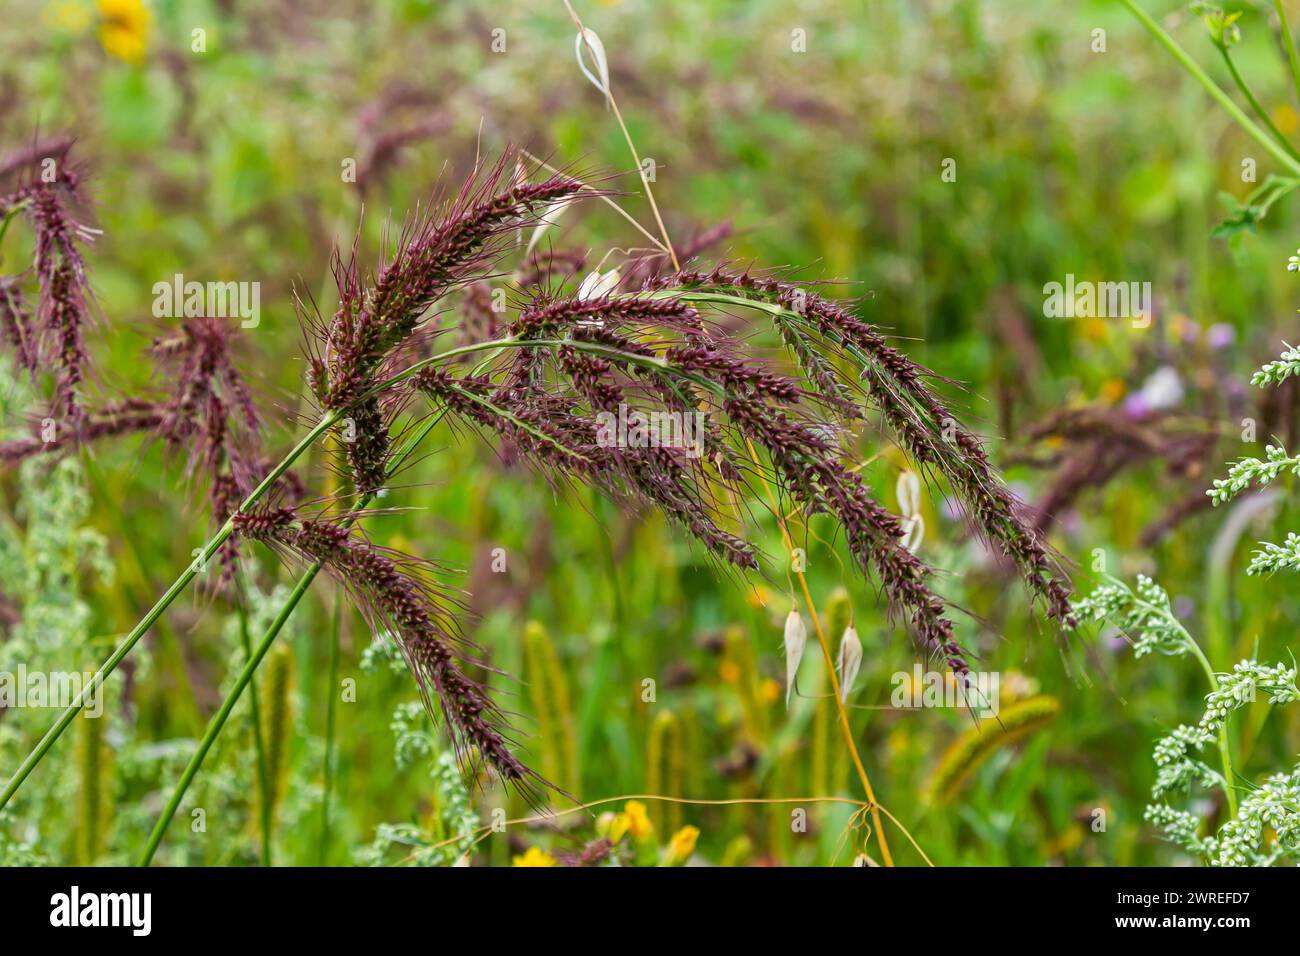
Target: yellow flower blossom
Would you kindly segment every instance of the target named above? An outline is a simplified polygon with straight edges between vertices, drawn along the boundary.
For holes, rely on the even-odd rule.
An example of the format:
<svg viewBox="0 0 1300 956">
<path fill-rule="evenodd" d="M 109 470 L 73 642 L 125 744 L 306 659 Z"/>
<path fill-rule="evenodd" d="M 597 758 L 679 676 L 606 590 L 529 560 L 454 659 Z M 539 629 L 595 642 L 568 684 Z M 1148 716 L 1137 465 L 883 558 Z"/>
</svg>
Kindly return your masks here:
<svg viewBox="0 0 1300 956">
<path fill-rule="evenodd" d="M 613 843 L 617 843 L 626 835 L 631 835 L 634 840 L 642 840 L 653 833 L 653 825 L 649 818 L 644 804 L 638 801 L 629 801 L 625 806 L 624 812 L 617 815 L 609 825 L 608 830 L 608 837 Z"/>
<path fill-rule="evenodd" d="M 131 64 L 140 64 L 144 59 L 152 26 L 152 16 L 141 0 L 96 0 L 96 5 L 101 16 L 99 35 L 102 46 L 107 53 Z"/>
<path fill-rule="evenodd" d="M 630 801 L 626 804 L 624 812 L 628 819 L 628 830 L 634 839 L 642 839 L 650 835 L 653 831 L 653 825 L 649 818 L 644 804 L 638 801 Z"/>
<path fill-rule="evenodd" d="M 760 685 L 759 691 L 764 702 L 770 704 L 775 702 L 781 698 L 781 687 L 779 683 L 771 678 L 766 678 Z"/>
<path fill-rule="evenodd" d="M 698 827 L 687 825 L 678 830 L 670 839 L 665 852 L 664 862 L 665 866 L 676 866 L 681 865 L 687 861 L 694 851 L 699 834 Z"/>
<path fill-rule="evenodd" d="M 554 857 L 538 847 L 534 846 L 529 848 L 523 855 L 515 855 L 512 862 L 514 867 L 554 867 L 558 864 Z"/>
</svg>

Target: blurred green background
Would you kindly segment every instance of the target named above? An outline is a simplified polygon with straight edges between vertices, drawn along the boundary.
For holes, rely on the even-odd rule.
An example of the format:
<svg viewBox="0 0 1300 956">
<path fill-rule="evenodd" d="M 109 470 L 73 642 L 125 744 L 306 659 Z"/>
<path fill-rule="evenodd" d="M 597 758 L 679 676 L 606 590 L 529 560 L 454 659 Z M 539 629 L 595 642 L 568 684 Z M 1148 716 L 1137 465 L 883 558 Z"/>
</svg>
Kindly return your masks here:
<svg viewBox="0 0 1300 956">
<path fill-rule="evenodd" d="M 1255 533 L 1200 511 L 1152 542 L 1139 536 L 1178 499 L 1209 486 L 1215 463 L 1262 449 L 1239 435 L 1248 373 L 1296 335 L 1291 206 L 1282 200 L 1255 231 L 1216 239 L 1210 230 L 1257 185 L 1242 180 L 1243 158 L 1257 161 L 1259 183 L 1275 167 L 1114 1 L 876 0 L 865 2 L 626 0 L 577 6 L 608 52 L 613 90 L 641 154 L 656 161 L 655 194 L 674 239 L 730 221 L 735 233 L 703 256 L 840 281 L 827 294 L 862 298 L 861 315 L 895 333 L 913 356 L 955 381 L 949 392 L 1023 497 L 1038 501 L 1061 477 L 1032 463 L 1078 446 L 1033 426 L 1062 407 L 1122 412 L 1158 368 L 1176 368 L 1185 415 L 1221 441 L 1186 469 L 1136 451 L 1110 480 L 1091 479 L 1059 514 L 1050 537 L 1086 583 L 1101 556 L 1112 574 L 1153 573 L 1225 667 L 1243 653 L 1284 660 L 1300 615 L 1285 582 L 1247 580 L 1242 572 Z M 574 29 L 561 3 L 5 0 L 0 47 L 0 152 L 66 132 L 89 169 L 100 238 L 89 261 L 104 320 L 90 337 L 99 392 L 114 397 L 151 382 L 152 284 L 173 276 L 261 282 L 262 325 L 246 334 L 243 353 L 276 449 L 288 448 L 304 405 L 295 287 L 333 308 L 329 253 L 362 229 L 362 255 L 374 262 L 383 226 L 511 142 L 560 164 L 618 172 L 626 209 L 651 224 L 619 127 L 574 60 Z M 645 792 L 705 800 L 860 794 L 812 651 L 787 714 L 780 635 L 791 592 L 778 561 L 747 585 L 723 575 L 657 517 L 625 514 L 590 495 L 559 495 L 469 435 L 438 430 L 438 448 L 384 504 L 405 510 L 369 522 L 375 540 L 461 569 L 473 636 L 514 680 L 493 680 L 523 728 L 526 758 L 582 802 Z M 809 581 L 820 608 L 846 587 L 866 653 L 849 714 L 877 795 L 936 864 L 1169 864 L 1182 858 L 1143 822 L 1156 737 L 1199 715 L 1202 678 L 1183 662 L 1136 661 L 1115 636 L 1089 631 L 1063 642 L 948 511 L 940 487 L 925 506 L 924 558 L 941 569 L 940 590 L 972 613 L 959 627 L 982 669 L 1001 672 L 1003 701 L 1050 696 L 1060 715 L 980 759 L 954 795 L 931 795 L 940 757 L 973 728 L 962 710 L 889 710 L 894 675 L 915 663 L 911 642 L 825 543 L 809 543 Z M 264 720 L 281 745 L 274 862 L 447 862 L 439 843 L 501 806 L 513 818 L 527 810 L 494 787 L 465 797 L 405 675 L 378 659 L 360 619 L 345 618 L 336 679 L 355 681 L 355 700 L 337 700 L 329 843 L 321 837 L 333 590 L 322 582 L 260 676 Z M 0 648 L 3 665 L 85 666 L 101 659 L 203 542 L 207 519 L 159 446 L 131 440 L 0 476 L 7 528 L 1 589 L 22 613 Z M 134 856 L 242 654 L 227 606 L 198 597 L 178 604 L 110 695 L 108 725 L 63 741 L 0 821 L 0 858 L 8 862 L 125 862 Z M 694 859 L 715 864 L 846 864 L 856 851 L 840 844 L 852 808 L 808 803 L 806 833 L 791 822 L 798 804 L 705 806 L 647 803 L 647 820 L 620 801 L 546 825 L 517 826 L 478 845 L 475 863 L 559 859 L 615 826 L 633 829 L 641 863 L 697 837 Z M 158 859 L 171 864 L 257 863 L 259 847 L 246 701 L 188 795 Z M 1140 332 L 1122 321 L 1045 318 L 1042 286 L 1066 277 L 1152 282 L 1157 322 Z M 1244 8 L 1238 63 L 1280 129 L 1294 135 L 1300 118 L 1262 3 Z M 555 244 L 603 254 L 645 242 L 609 208 L 593 203 L 562 218 Z M 1295 715 L 1282 712 L 1243 739 L 1246 774 L 1292 763 L 1300 742 Z M 1148 4 L 1211 74 L 1228 84 L 1198 17 L 1156 0 Z M 51 716 L 27 712 L 0 719 L 0 771 L 7 777 Z M 874 486 L 888 507 L 904 456 L 872 429 L 861 442 Z M 17 380 L 6 386 L 5 427 L 21 431 L 34 399 Z M 264 556 L 256 578 L 268 595 L 291 577 Z M 922 862 L 896 829 L 889 840 L 899 862 Z M 782 549 L 771 519 L 755 531 L 773 556 Z M 4 271 L 26 253 L 9 238 Z M 506 573 L 491 570 L 494 548 L 508 556 Z"/>
</svg>

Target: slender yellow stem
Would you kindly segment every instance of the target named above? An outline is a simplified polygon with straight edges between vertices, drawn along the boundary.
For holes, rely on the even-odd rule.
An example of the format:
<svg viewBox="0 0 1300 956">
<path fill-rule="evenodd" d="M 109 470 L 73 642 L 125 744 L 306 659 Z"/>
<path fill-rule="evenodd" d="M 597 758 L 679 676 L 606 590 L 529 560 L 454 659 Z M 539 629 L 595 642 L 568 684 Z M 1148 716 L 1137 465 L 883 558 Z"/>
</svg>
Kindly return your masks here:
<svg viewBox="0 0 1300 956">
<path fill-rule="evenodd" d="M 795 573 L 800 583 L 805 602 L 812 620 L 830 680 L 835 704 L 843 735 L 871 808 L 873 823 L 880 845 L 882 860 L 887 868 L 894 865 L 880 820 L 873 788 L 859 754 L 843 701 L 839 682 L 829 644 L 821 625 L 805 576 L 801 570 L 796 569 Z M 747 449 L 760 477 L 781 531 L 784 545 L 789 555 L 793 558 L 794 544 L 786 523 L 764 474 L 752 443 L 746 438 Z"/>
<path fill-rule="evenodd" d="M 612 110 L 633 158 L 648 201 L 675 271 L 680 271 L 681 267 L 655 199 L 639 153 L 631 137 L 609 83 L 605 81 L 603 88 L 607 102 Z M 595 52 L 587 42 L 585 28 L 569 1 L 564 0 L 565 5 L 579 32 L 583 45 L 591 54 L 594 63 L 597 59 Z"/>
<path fill-rule="evenodd" d="M 615 202 L 609 197 L 597 192 L 597 198 L 616 211 L 635 228 L 650 242 L 664 253 L 671 252 L 664 244 L 637 221 L 634 217 Z M 560 170 L 537 157 L 526 150 L 520 149 L 521 154 L 544 169 L 554 174 L 559 174 Z"/>
</svg>

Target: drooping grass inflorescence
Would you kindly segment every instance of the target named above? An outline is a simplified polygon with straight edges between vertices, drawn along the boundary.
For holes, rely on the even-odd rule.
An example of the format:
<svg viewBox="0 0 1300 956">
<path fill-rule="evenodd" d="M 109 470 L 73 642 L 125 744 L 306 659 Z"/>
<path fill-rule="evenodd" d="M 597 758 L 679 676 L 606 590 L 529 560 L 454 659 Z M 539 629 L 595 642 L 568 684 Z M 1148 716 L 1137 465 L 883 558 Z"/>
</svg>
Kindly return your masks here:
<svg viewBox="0 0 1300 956">
<path fill-rule="evenodd" d="M 330 323 L 316 322 L 318 352 L 311 358 L 310 385 L 323 410 L 348 408 L 352 420 L 345 445 L 349 471 L 359 493 L 372 492 L 383 486 L 389 419 L 377 396 L 361 397 L 374 383 L 379 368 L 410 339 L 433 306 L 459 283 L 499 252 L 500 239 L 536 221 L 545 208 L 584 189 L 582 181 L 560 173 L 536 184 L 522 178 L 508 152 L 485 176 L 473 175 L 446 206 L 417 215 L 403 228 L 394 254 L 370 277 L 362 277 L 355 247 L 346 264 L 336 255 L 334 269 L 340 304 Z"/>
<path fill-rule="evenodd" d="M 919 463 L 941 470 L 972 508 L 988 536 L 1015 560 L 1052 615 L 1072 624 L 1065 585 L 1041 539 L 1016 514 L 1016 501 L 993 473 L 981 443 L 955 421 L 925 380 L 929 373 L 887 343 L 882 334 L 845 310 L 790 284 L 719 271 L 652 277 L 641 292 L 616 293 L 587 282 L 574 295 L 542 290 L 522 303 L 506 337 L 474 347 L 497 350 L 470 373 L 453 373 L 450 362 L 425 361 L 395 384 L 393 406 L 420 392 L 443 412 L 494 434 L 549 472 L 627 499 L 645 501 L 680 524 L 717 557 L 744 570 L 758 567 L 758 550 L 733 529 L 716 496 L 719 482 L 735 491 L 760 469 L 808 512 L 830 514 L 844 527 L 849 547 L 867 574 L 877 577 L 891 607 L 903 613 L 924 652 L 939 656 L 958 674 L 969 670 L 940 597 L 927 586 L 928 567 L 904 546 L 901 522 L 872 498 L 864 481 L 842 459 L 837 421 L 864 417 L 832 359 L 857 358 L 868 396 Z M 777 306 L 778 327 L 806 376 L 802 383 L 746 353 L 744 341 L 710 328 L 697 307 L 700 291 L 727 291 Z M 325 336 L 324 354 L 333 354 L 336 329 L 374 318 L 361 303 L 377 299 L 377 292 L 363 292 L 353 265 L 344 272 L 343 305 Z M 657 416 L 696 414 L 712 419 L 690 445 L 647 435 Z M 365 402 L 381 403 L 361 370 L 379 371 L 381 359 L 346 363 Z M 325 397 L 343 373 L 323 363 L 315 364 L 313 387 Z M 632 438 L 609 434 L 614 419 L 634 421 Z M 400 335 L 379 338 L 393 347 L 416 328 L 403 323 Z M 767 455 L 767 467 L 754 458 L 755 448 Z M 433 298 L 424 295 L 416 306 L 423 311 Z"/>
<path fill-rule="evenodd" d="M 1073 627 L 1067 580 L 1039 533 L 1020 516 L 1020 504 L 993 470 L 981 440 L 960 423 L 929 383 L 936 376 L 892 345 L 879 330 L 841 306 L 801 286 L 768 277 L 728 271 L 720 266 L 709 272 L 691 271 L 665 275 L 647 284 L 651 288 L 717 292 L 780 306 L 781 311 L 769 310 L 776 328 L 788 345 L 816 393 L 842 411 L 849 395 L 863 392 L 867 403 L 878 411 L 886 425 L 921 467 L 934 470 L 948 479 L 990 543 L 1013 561 L 1035 594 L 1043 600 L 1048 616 Z M 855 376 L 844 376 L 840 366 L 852 367 Z"/>
<path fill-rule="evenodd" d="M 466 656 L 467 643 L 457 630 L 454 601 L 437 586 L 426 563 L 373 545 L 362 534 L 338 522 L 300 517 L 290 508 L 261 509 L 234 515 L 235 533 L 240 537 L 254 539 L 323 566 L 351 595 L 377 634 L 392 635 L 419 684 L 427 706 L 436 697 L 458 744 L 472 746 L 475 753 L 506 780 L 526 788 L 539 780 L 511 751 L 504 728 L 504 718 L 479 683 L 468 676 L 465 667 L 482 665 Z"/>
<path fill-rule="evenodd" d="M 1019 519 L 1014 498 L 994 474 L 980 440 L 956 423 L 929 383 L 930 374 L 852 312 L 791 283 L 723 270 L 666 273 L 657 264 L 639 273 L 640 288 L 625 288 L 616 269 L 590 275 L 573 290 L 563 271 L 517 292 L 515 320 L 483 322 L 484 288 L 507 244 L 561 203 L 598 192 L 577 177 L 559 173 L 534 183 L 509 153 L 485 172 L 476 171 L 453 197 L 414 216 L 374 273 L 363 271 L 358 246 L 333 260 L 340 304 L 328 321 L 307 308 L 308 382 L 323 416 L 287 457 L 271 468 L 256 449 L 259 424 L 249 393 L 231 358 L 233 329 L 213 319 L 192 320 L 154 343 L 154 359 L 168 364 L 174 388 L 166 399 L 123 410 L 187 455 L 187 474 L 206 474 L 218 532 L 203 550 L 233 566 L 232 540 L 252 539 L 310 564 L 292 602 L 297 603 L 317 569 L 325 569 L 348 590 L 376 633 L 392 635 L 431 708 L 437 699 L 460 752 L 527 790 L 542 782 L 513 753 L 504 716 L 470 672 L 477 664 L 457 626 L 458 608 L 429 563 L 373 545 L 354 525 L 431 428 L 431 421 L 394 455 L 391 429 L 416 400 L 431 403 L 436 415 L 490 434 L 556 481 L 590 487 L 621 501 L 654 509 L 682 527 L 724 566 L 742 573 L 760 568 L 760 548 L 748 537 L 742 501 L 755 499 L 760 484 L 810 517 L 822 514 L 841 526 L 849 552 L 923 649 L 961 675 L 970 670 L 942 600 L 929 586 L 930 568 L 906 546 L 904 524 L 874 498 L 845 441 L 872 406 L 917 464 L 946 478 L 993 543 L 1012 559 L 1052 616 L 1071 624 L 1065 584 L 1043 542 Z M 353 510 L 313 517 L 298 505 L 305 495 L 287 479 L 297 458 L 330 431 L 338 434 L 358 501 Z M 789 362 L 768 361 L 745 329 L 727 328 L 711 316 L 744 306 L 766 311 L 789 350 Z M 449 292 L 464 286 L 478 289 L 470 318 L 498 335 L 462 334 L 455 349 L 432 351 L 448 328 L 438 314 Z M 210 728 L 177 793 L 181 794 L 233 704 L 227 703 Z M 189 579 L 185 575 L 123 644 L 126 651 Z M 44 752 L 41 748 L 6 787 L 6 800 Z M 145 854 L 155 849 L 171 816 L 164 814 Z M 283 613 L 259 645 L 263 654 L 283 622 Z M 540 257 L 527 248 L 528 269 L 539 270 Z"/>
<path fill-rule="evenodd" d="M 20 366 L 33 375 L 47 370 L 55 382 L 50 416 L 58 423 L 76 432 L 85 418 L 78 394 L 86 373 L 85 329 L 92 319 L 92 298 L 81 248 L 94 240 L 98 232 L 75 215 L 73 207 L 85 204 L 81 188 L 82 175 L 60 154 L 56 162 L 54 156 L 28 157 L 31 164 L 42 160 L 41 173 L 6 195 L 0 195 L 0 223 L 22 214 L 34 234 L 31 271 L 40 293 L 32 314 L 23 308 L 20 277 L 6 277 L 0 296 L 0 323 Z M 30 175 L 30 163 L 15 165 L 11 172 L 26 169 Z"/>
<path fill-rule="evenodd" d="M 185 473 L 188 479 L 205 483 L 212 522 L 218 526 L 227 520 L 253 489 L 268 466 L 260 449 L 260 421 L 249 387 L 235 365 L 236 330 L 232 321 L 222 318 L 200 317 L 187 319 L 177 332 L 158 337 L 149 350 L 172 385 L 172 393 L 159 404 L 160 416 L 156 431 L 170 450 L 185 455 Z M 236 544 L 229 540 L 220 551 L 223 584 L 229 585 L 235 578 Z M 288 473 L 282 483 L 288 490 L 301 492 L 292 473 Z"/>
<path fill-rule="evenodd" d="M 30 222 L 34 237 L 33 266 L 38 298 L 33 309 L 25 293 L 22 275 L 0 277 L 0 332 L 13 351 L 16 364 L 34 378 L 48 368 L 55 378 L 54 407 L 30 437 L 0 443 L 0 460 L 11 465 L 41 453 L 69 451 L 83 445 L 134 433 L 151 434 L 185 456 L 187 479 L 204 481 L 214 523 L 224 522 L 268 467 L 259 450 L 259 422 L 250 391 L 235 365 L 235 329 L 229 320 L 213 317 L 192 318 L 155 339 L 148 356 L 171 391 L 161 398 L 135 396 L 96 405 L 87 403 L 80 394 L 87 360 L 84 339 L 92 302 L 81 247 L 98 234 L 73 216 L 73 204 L 84 205 L 83 175 L 65 159 L 70 143 L 59 138 L 6 162 L 0 176 L 28 169 L 31 180 L 0 200 L 0 219 L 21 214 Z M 234 545 L 222 549 L 223 579 L 228 583 L 233 575 Z"/>
</svg>

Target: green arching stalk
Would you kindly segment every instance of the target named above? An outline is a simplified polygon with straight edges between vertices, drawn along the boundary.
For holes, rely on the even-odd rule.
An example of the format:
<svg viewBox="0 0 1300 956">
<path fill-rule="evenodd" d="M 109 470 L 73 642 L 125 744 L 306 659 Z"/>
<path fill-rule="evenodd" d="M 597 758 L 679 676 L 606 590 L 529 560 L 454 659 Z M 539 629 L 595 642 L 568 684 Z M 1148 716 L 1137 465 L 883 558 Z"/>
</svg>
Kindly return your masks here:
<svg viewBox="0 0 1300 956">
<path fill-rule="evenodd" d="M 195 559 L 178 577 L 130 632 L 23 761 L 0 794 L 0 810 L 5 806 L 94 694 L 99 691 L 108 676 L 112 674 L 143 636 L 215 556 L 220 548 L 233 534 L 233 519 L 228 519 L 199 551 Z M 256 504 L 311 445 L 344 417 L 345 408 L 328 413 L 262 481 L 239 507 L 238 512 L 245 512 Z"/>
<path fill-rule="evenodd" d="M 1288 22 L 1282 0 L 1274 0 L 1274 8 L 1279 20 L 1279 25 L 1295 89 L 1297 101 L 1297 108 L 1300 109 L 1300 60 Z"/>
<path fill-rule="evenodd" d="M 103 504 L 118 534 L 117 539 L 123 542 L 133 576 L 147 594 L 150 587 L 148 578 L 135 536 L 128 532 L 128 524 L 120 504 L 109 490 L 105 477 L 94 455 L 84 448 L 80 458 L 86 474 Z M 187 717 L 196 733 L 203 722 L 197 703 L 198 699 L 186 668 L 181 642 L 173 630 L 160 619 L 159 627 L 161 650 L 158 658 L 166 662 L 181 692 L 178 696 L 188 703 Z M 141 602 L 136 600 L 140 595 L 128 580 L 122 580 L 121 593 L 137 607 Z"/>
<path fill-rule="evenodd" d="M 30 204 L 30 199 L 24 199 L 9 209 L 0 223 L 0 242 L 2 242 L 13 219 L 25 208 Z"/>
<path fill-rule="evenodd" d="M 1222 58 L 1239 90 L 1247 100 L 1252 109 L 1276 139 L 1292 156 L 1300 160 L 1300 156 L 1273 122 L 1264 108 L 1259 102 L 1237 68 L 1226 45 L 1221 43 L 1215 43 Z"/>
<path fill-rule="evenodd" d="M 271 828 L 270 803 L 268 799 L 269 783 L 256 684 L 254 682 L 250 699 L 260 803 L 261 851 L 263 865 L 271 866 Z M 248 627 L 247 609 L 241 600 L 237 605 L 237 611 L 241 643 L 245 661 L 251 656 L 252 648 Z"/>
<path fill-rule="evenodd" d="M 1252 137 L 1294 174 L 1300 175 L 1300 161 L 1280 146 L 1244 112 L 1233 101 L 1196 63 L 1166 31 L 1132 0 L 1120 0 L 1184 69 L 1197 80 L 1247 134 Z"/>
<path fill-rule="evenodd" d="M 330 805 L 333 786 L 336 707 L 342 612 L 342 594 L 336 594 L 331 623 L 330 652 L 328 673 L 323 795 L 322 799 L 321 830 L 318 859 L 318 865 L 324 866 L 327 862 L 330 837 Z"/>
<path fill-rule="evenodd" d="M 197 750 L 192 757 L 155 826 L 137 865 L 146 866 L 152 859 L 189 786 L 223 727 L 232 709 L 282 628 L 307 592 L 322 566 L 319 562 L 313 562 L 301 577 L 243 669 L 227 696 L 211 719 Z M 395 454 L 388 471 L 390 476 L 396 472 L 443 416 L 439 414 L 429 418 Z M 341 520 L 341 525 L 347 527 L 354 523 L 358 514 L 370 504 L 374 494 L 367 494 L 358 501 L 355 509 Z"/>
<path fill-rule="evenodd" d="M 319 563 L 314 563 L 306 571 L 260 642 L 246 662 L 234 686 L 212 718 L 196 752 L 187 766 L 167 805 L 158 819 L 138 862 L 139 866 L 148 866 L 187 789 L 223 727 L 240 695 L 251 680 L 252 676 L 300 600 L 304 596 L 321 567 Z"/>
</svg>

